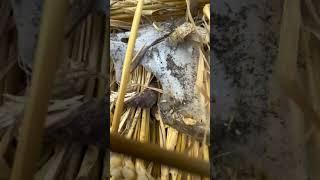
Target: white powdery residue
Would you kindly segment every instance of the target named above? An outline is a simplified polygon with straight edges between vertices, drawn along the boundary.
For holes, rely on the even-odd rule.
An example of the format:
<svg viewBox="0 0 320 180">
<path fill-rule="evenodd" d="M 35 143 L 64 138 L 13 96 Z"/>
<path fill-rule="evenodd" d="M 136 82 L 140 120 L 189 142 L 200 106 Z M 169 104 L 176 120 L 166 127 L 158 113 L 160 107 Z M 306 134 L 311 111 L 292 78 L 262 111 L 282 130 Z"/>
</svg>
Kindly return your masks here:
<svg viewBox="0 0 320 180">
<path fill-rule="evenodd" d="M 173 59 L 175 64 L 181 68 L 181 70 L 180 70 L 183 74 L 184 75 L 183 80 L 183 84 L 184 88 L 188 88 L 190 89 L 194 88 L 195 78 L 196 70 L 197 72 L 196 66 L 197 60 L 196 58 L 192 56 L 194 49 L 195 51 L 193 44 L 191 43 L 182 43 L 184 44 L 180 44 L 178 49 L 173 53 Z M 184 93 L 185 98 L 190 98 L 194 95 L 194 91 L 185 89 L 185 95 Z"/>
<path fill-rule="evenodd" d="M 125 51 L 127 47 L 128 46 L 124 43 L 116 41 L 111 40 L 110 43 L 110 55 L 114 63 L 116 71 L 116 80 L 119 82 L 121 78 L 122 67 L 125 56 Z"/>
<path fill-rule="evenodd" d="M 125 43 L 114 41 L 109 41 L 111 42 L 110 45 L 111 43 L 110 50 L 110 56 L 116 61 L 120 60 L 124 58 L 125 52 L 126 47 L 127 47 Z"/>
<path fill-rule="evenodd" d="M 190 65 L 188 64 L 192 63 L 192 56 L 191 58 L 193 48 L 191 47 L 193 46 L 183 46 L 181 47 L 180 47 L 175 50 L 173 58 L 174 58 L 174 62 L 177 66 L 184 67 L 186 65 Z"/>
<path fill-rule="evenodd" d="M 142 63 L 147 70 L 154 72 L 154 75 L 159 78 L 159 77 L 164 76 L 164 70 L 165 70 L 167 66 L 167 62 L 164 60 L 163 56 L 167 57 L 164 51 L 164 49 L 160 44 L 156 47 L 158 51 L 153 51 L 154 48 L 151 49 L 153 50 L 146 53 L 149 55 L 144 56 L 143 60 L 142 58 Z"/>
<path fill-rule="evenodd" d="M 163 36 L 163 34 L 155 30 L 152 26 L 149 26 L 143 29 L 139 30 L 138 38 L 137 38 L 135 46 L 140 48 L 144 45 L 149 45 L 154 41 L 159 38 Z"/>
<path fill-rule="evenodd" d="M 161 83 L 163 90 L 178 100 L 183 100 L 186 96 L 186 92 L 190 91 L 189 89 L 187 90 L 184 84 L 192 84 L 191 81 L 193 81 L 193 75 L 195 71 L 192 66 L 193 62 L 192 51 L 193 53 L 193 48 L 192 44 L 184 43 L 176 47 L 171 47 L 169 42 L 163 41 L 149 49 L 141 61 L 141 63 L 146 69 L 154 74 Z M 116 65 L 117 70 L 120 71 L 116 75 L 117 80 L 120 80 L 122 66 L 123 64 L 127 44 L 120 41 L 125 38 L 128 38 L 130 34 L 128 32 L 124 33 L 118 33 L 111 38 L 113 40 L 118 42 L 111 41 L 111 56 Z M 134 51 L 137 52 L 144 46 L 148 46 L 157 39 L 163 36 L 164 33 L 157 31 L 153 26 L 149 26 L 144 28 L 139 29 L 138 37 L 137 37 Z M 173 67 L 168 67 L 168 55 L 171 55 L 173 63 L 177 66 L 183 69 L 181 73 L 185 72 L 184 74 L 185 76 L 183 81 L 172 75 L 174 73 L 168 68 L 175 68 Z M 118 49 L 122 47 L 122 51 Z"/>
<path fill-rule="evenodd" d="M 160 80 L 162 87 L 165 91 L 169 93 L 177 99 L 182 100 L 184 97 L 184 90 L 181 84 L 178 79 L 171 75 L 171 70 L 167 70 L 167 59 L 166 61 L 167 56 L 170 52 L 170 49 L 166 46 L 164 42 L 162 42 L 156 46 L 156 49 L 153 49 L 150 53 L 153 55 L 145 56 L 142 61 L 143 61 L 144 67 L 148 70 L 154 73 L 155 76 Z M 150 60 L 150 56 L 153 58 L 151 59 Z"/>
<path fill-rule="evenodd" d="M 175 97 L 175 99 L 180 100 L 182 101 L 184 98 L 184 94 L 185 96 L 184 90 L 181 84 L 178 79 L 173 76 L 171 76 L 171 72 L 170 70 L 166 70 L 164 73 L 167 78 L 164 80 L 167 80 L 162 83 L 163 88 L 168 89 L 168 90 L 173 97 Z"/>
</svg>

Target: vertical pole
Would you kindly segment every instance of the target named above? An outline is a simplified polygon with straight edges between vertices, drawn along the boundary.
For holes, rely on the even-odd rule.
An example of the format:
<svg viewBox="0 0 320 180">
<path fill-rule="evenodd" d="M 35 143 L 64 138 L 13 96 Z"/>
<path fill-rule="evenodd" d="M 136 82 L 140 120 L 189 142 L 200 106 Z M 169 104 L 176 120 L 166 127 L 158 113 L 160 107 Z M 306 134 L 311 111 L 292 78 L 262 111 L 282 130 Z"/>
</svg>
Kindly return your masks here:
<svg viewBox="0 0 320 180">
<path fill-rule="evenodd" d="M 114 133 L 118 131 L 118 128 L 120 123 L 120 119 L 123 109 L 124 95 L 125 97 L 126 90 L 130 75 L 130 69 L 132 58 L 132 56 L 137 36 L 137 33 L 139 26 L 142 13 L 143 5 L 144 1 L 143 0 L 139 0 L 136 9 L 133 19 L 132 25 L 131 29 L 127 48 L 124 62 L 123 67 L 120 85 L 119 92 L 117 100 L 114 114 L 112 124 L 111 132 Z"/>
<path fill-rule="evenodd" d="M 16 154 L 11 177 L 12 180 L 30 180 L 34 178 L 36 160 L 37 162 L 41 147 L 41 141 L 43 133 L 43 128 L 47 113 L 48 103 L 50 95 L 50 90 L 52 86 L 56 70 L 61 56 L 64 33 L 64 24 L 67 12 L 69 1 L 65 0 L 46 0 L 43 9 L 43 15 L 41 21 L 41 25 L 37 49 L 35 57 L 34 73 L 32 79 L 31 93 L 27 103 L 25 115 L 23 121 Z"/>
</svg>

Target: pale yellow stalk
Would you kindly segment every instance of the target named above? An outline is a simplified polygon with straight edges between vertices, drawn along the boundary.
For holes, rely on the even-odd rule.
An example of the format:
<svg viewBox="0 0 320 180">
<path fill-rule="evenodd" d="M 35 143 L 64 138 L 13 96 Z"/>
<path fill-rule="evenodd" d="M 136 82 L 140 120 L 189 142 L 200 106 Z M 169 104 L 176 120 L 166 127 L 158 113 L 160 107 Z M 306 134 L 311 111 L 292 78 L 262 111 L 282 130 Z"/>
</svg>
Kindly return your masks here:
<svg viewBox="0 0 320 180">
<path fill-rule="evenodd" d="M 119 96 L 118 96 L 115 110 L 112 123 L 112 127 L 111 132 L 117 132 L 119 126 L 119 122 L 123 108 L 124 97 L 126 90 L 130 74 L 129 75 L 130 70 L 130 66 L 132 58 L 132 54 L 134 49 L 136 39 L 141 17 L 141 14 L 143 6 L 143 0 L 139 0 L 133 21 L 127 49 L 123 66 L 121 80 L 119 90 Z"/>
<path fill-rule="evenodd" d="M 132 123 L 126 136 L 127 138 L 131 138 L 133 134 L 134 130 L 136 127 L 136 125 L 138 121 L 141 116 L 140 117 L 141 113 L 142 108 L 141 110 L 141 108 L 137 108 L 137 109 L 134 116 Z"/>
<path fill-rule="evenodd" d="M 208 20 L 210 21 L 210 4 L 206 4 L 203 9 L 203 13 Z"/>
</svg>

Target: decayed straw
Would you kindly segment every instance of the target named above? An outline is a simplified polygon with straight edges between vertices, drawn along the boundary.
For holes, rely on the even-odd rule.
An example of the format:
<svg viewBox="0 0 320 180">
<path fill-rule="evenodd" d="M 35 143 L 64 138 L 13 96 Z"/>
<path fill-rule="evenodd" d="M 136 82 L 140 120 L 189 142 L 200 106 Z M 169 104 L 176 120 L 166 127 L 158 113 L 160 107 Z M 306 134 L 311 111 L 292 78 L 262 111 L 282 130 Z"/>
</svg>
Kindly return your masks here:
<svg viewBox="0 0 320 180">
<path fill-rule="evenodd" d="M 208 163 L 209 157 L 208 146 L 203 142 L 199 142 L 176 130 L 165 125 L 162 120 L 159 110 L 155 113 L 155 119 L 151 115 L 152 113 L 149 108 L 144 108 L 128 107 L 121 112 L 121 115 L 119 125 L 116 129 L 118 133 L 124 136 L 128 139 L 148 143 L 155 144 L 164 149 L 156 149 L 160 150 L 166 149 L 172 152 L 177 152 L 193 158 L 204 160 L 207 165 L 205 168 L 210 168 Z M 155 164 L 154 159 L 149 159 L 153 162 L 142 161 L 141 159 L 128 158 L 118 154 L 113 154 L 111 157 L 111 173 L 115 179 L 119 178 L 126 179 L 151 179 L 155 178 L 168 179 L 177 179 L 177 180 L 189 178 L 189 179 L 198 178 L 186 172 L 164 165 Z M 146 71 L 143 67 L 139 66 L 131 73 L 130 84 L 126 90 L 126 95 L 127 99 L 137 93 L 141 92 L 146 88 L 150 88 L 148 86 L 153 77 L 151 73 Z M 209 103 L 210 97 L 209 87 L 210 85 L 209 73 L 210 69 L 209 64 L 210 59 L 206 59 L 202 48 L 199 48 L 201 55 L 199 59 L 200 65 L 199 67 L 202 71 L 198 73 L 198 87 L 208 110 L 210 109 Z M 206 44 L 210 42 L 200 34 L 203 32 L 205 34 L 209 32 L 205 31 L 199 32 L 199 28 L 193 24 L 192 31 L 201 35 L 194 39 L 198 42 Z M 113 115 L 114 106 L 116 106 L 115 99 L 117 99 L 119 93 L 113 93 L 110 109 L 110 116 L 114 119 Z M 116 24 L 120 22 L 127 26 L 132 22 L 129 20 L 116 20 L 112 19 L 116 23 L 110 27 L 114 29 Z M 140 158 L 144 159 L 149 156 L 158 155 L 153 152 L 147 153 L 143 150 L 143 154 Z M 135 8 L 136 1 L 120 1 L 125 3 L 132 2 L 126 7 L 131 7 Z M 180 0 L 184 7 L 182 16 L 185 15 L 186 5 L 186 0 Z M 161 160 L 166 160 L 170 157 L 161 155 Z M 117 91 L 113 85 L 111 86 L 112 91 Z M 162 1 L 161 0 L 153 3 L 168 2 L 170 1 Z M 111 82 L 115 75 L 111 72 Z M 209 25 L 204 21 L 207 30 Z M 124 8 L 125 6 L 119 7 L 121 4 L 118 4 L 119 9 Z M 130 12 L 124 16 L 132 16 Z M 146 11 L 142 11 L 142 15 L 144 15 Z M 132 151 L 136 150 L 132 146 Z M 149 6 L 145 5 L 143 9 Z M 157 89 L 157 91 L 162 92 L 161 90 Z M 116 3 L 112 7 L 116 7 Z M 112 12 L 114 9 L 110 8 Z M 149 1 L 145 2 L 146 5 Z M 187 160 L 185 158 L 183 162 Z M 185 171 L 189 171 L 183 168 Z M 135 91 L 135 93 L 130 92 Z"/>
<path fill-rule="evenodd" d="M 160 115 L 160 112 L 156 113 L 157 121 L 155 121 L 160 123 L 150 124 L 150 122 L 154 122 L 151 117 L 149 108 L 140 108 L 128 107 L 122 114 L 118 131 L 120 134 L 124 134 L 125 137 L 133 140 L 158 144 L 163 148 L 181 153 L 185 153 L 189 151 L 185 149 L 193 149 L 193 143 L 189 144 L 186 142 L 192 140 L 185 135 L 176 131 L 175 129 L 167 127 L 164 125 Z M 147 177 L 151 180 L 150 173 L 154 177 L 162 177 L 162 179 L 173 176 L 178 178 L 186 175 L 183 172 L 174 168 L 163 166 L 159 170 L 159 166 L 156 166 L 151 163 L 147 166 L 147 164 L 140 160 L 136 160 L 134 164 L 135 165 L 134 172 L 136 177 Z M 151 81 L 152 77 L 151 73 L 146 71 L 143 67 L 139 66 L 133 73 L 131 77 L 131 84 L 140 84 L 143 86 L 133 86 L 137 92 L 141 92 Z M 121 161 L 122 166 L 114 165 L 110 172 L 115 175 L 124 177 L 126 171 L 132 171 L 123 165 L 131 159 L 125 158 Z M 208 153 L 202 153 L 205 155 L 193 156 L 208 161 Z M 111 110 L 113 109 L 114 99 L 118 96 L 114 92 L 111 101 Z M 115 159 L 122 159 L 122 155 L 113 155 Z M 130 93 L 126 93 L 127 97 L 132 96 Z M 204 144 L 198 147 L 204 148 Z M 162 157 L 165 159 L 168 157 Z"/>
<path fill-rule="evenodd" d="M 143 7 L 143 0 L 139 0 L 139 3 L 137 4 L 137 8 L 135 13 L 133 21 L 127 49 L 123 66 L 123 67 L 120 86 L 119 90 L 119 94 L 117 100 L 115 111 L 112 123 L 112 127 L 111 132 L 117 132 L 119 126 L 119 122 L 123 108 L 123 105 L 125 93 L 127 86 L 129 77 L 130 67 L 132 56 L 133 50 L 134 48 L 137 35 L 138 28 L 140 23 L 142 9 Z"/>
</svg>

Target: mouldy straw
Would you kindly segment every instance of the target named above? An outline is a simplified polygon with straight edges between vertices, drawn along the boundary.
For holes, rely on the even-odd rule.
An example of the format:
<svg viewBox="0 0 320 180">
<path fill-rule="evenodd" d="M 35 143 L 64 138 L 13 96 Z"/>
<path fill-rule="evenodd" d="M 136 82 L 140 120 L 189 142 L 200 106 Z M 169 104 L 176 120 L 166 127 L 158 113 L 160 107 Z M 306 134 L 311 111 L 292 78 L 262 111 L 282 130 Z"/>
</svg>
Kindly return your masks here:
<svg viewBox="0 0 320 180">
<path fill-rule="evenodd" d="M 141 60 L 141 64 L 159 80 L 162 86 L 163 92 L 159 103 L 161 112 L 166 122 L 184 132 L 197 138 L 203 138 L 205 127 L 209 117 L 206 111 L 205 105 L 199 99 L 200 95 L 195 88 L 195 84 L 197 75 L 197 67 L 199 56 L 199 44 L 186 38 L 182 41 L 180 38 L 178 43 L 172 43 L 169 38 L 164 41 L 155 45 L 149 49 Z M 115 65 L 116 75 L 116 79 L 119 83 L 122 69 L 123 60 L 125 55 L 125 50 L 127 45 L 125 40 L 129 37 L 129 32 L 124 33 L 119 33 L 111 36 L 111 40 L 110 53 Z M 171 23 L 164 23 L 160 25 L 161 32 L 157 30 L 151 25 L 140 28 L 135 47 L 135 52 L 138 52 L 143 46 L 147 46 L 159 38 L 165 36 L 168 32 L 172 31 L 170 27 Z M 184 118 L 191 118 L 197 120 L 192 125 L 188 125 L 184 122 Z M 189 35 L 183 34 L 183 38 Z M 193 30 L 191 29 L 189 33 L 191 34 Z M 172 35 L 176 35 L 175 31 Z"/>
</svg>

